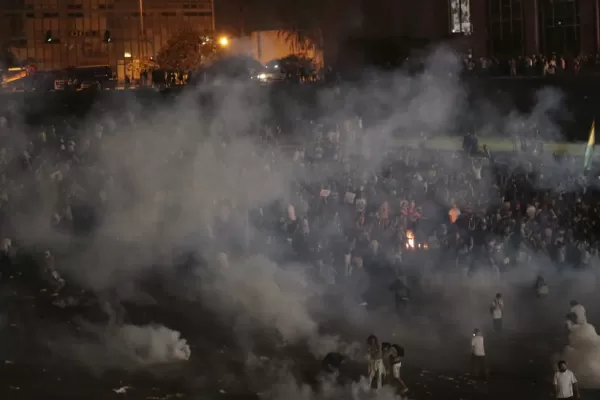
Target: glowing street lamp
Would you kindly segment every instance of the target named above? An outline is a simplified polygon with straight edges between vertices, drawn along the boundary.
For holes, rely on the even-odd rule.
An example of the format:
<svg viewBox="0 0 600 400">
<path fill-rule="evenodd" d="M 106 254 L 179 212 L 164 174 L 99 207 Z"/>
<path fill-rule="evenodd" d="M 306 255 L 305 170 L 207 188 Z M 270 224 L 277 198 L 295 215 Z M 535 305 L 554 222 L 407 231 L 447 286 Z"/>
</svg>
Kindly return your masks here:
<svg viewBox="0 0 600 400">
<path fill-rule="evenodd" d="M 219 38 L 219 44 L 223 47 L 225 47 L 229 45 L 229 40 L 228 38 L 223 36 Z"/>
</svg>

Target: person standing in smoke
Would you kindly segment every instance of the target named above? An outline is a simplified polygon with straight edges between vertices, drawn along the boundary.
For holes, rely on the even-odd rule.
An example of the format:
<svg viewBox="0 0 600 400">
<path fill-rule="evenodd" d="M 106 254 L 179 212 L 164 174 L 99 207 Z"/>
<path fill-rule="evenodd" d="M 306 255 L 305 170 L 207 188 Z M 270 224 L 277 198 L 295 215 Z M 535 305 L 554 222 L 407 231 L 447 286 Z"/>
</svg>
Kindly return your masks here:
<svg viewBox="0 0 600 400">
<path fill-rule="evenodd" d="M 407 386 L 401 378 L 401 373 L 402 357 L 404 357 L 404 349 L 400 346 L 396 344 L 386 343 L 382 343 L 382 348 L 384 360 L 384 365 L 386 369 L 387 373 L 388 382 L 396 388 L 399 388 L 402 394 L 406 394 L 408 390 Z"/>
<path fill-rule="evenodd" d="M 394 296 L 396 311 L 399 316 L 403 315 L 407 311 L 408 304 L 410 297 L 410 290 L 408 286 L 406 277 L 399 274 L 398 275 L 394 282 L 390 285 L 389 289 L 393 292 Z"/>
<path fill-rule="evenodd" d="M 369 384 L 371 388 L 380 389 L 383 383 L 383 379 L 386 373 L 383 358 L 382 348 L 378 338 L 374 335 L 370 335 L 367 339 L 368 376 Z"/>
<path fill-rule="evenodd" d="M 501 333 L 503 328 L 503 324 L 502 320 L 503 314 L 504 304 L 501 293 L 497 293 L 490 307 L 490 311 L 492 315 L 494 331 L 497 333 Z"/>
<path fill-rule="evenodd" d="M 576 323 L 580 325 L 588 323 L 587 322 L 586 315 L 586 311 L 584 307 L 575 300 L 572 300 L 570 303 L 571 307 L 570 311 L 577 317 L 576 322 Z"/>
<path fill-rule="evenodd" d="M 473 336 L 471 342 L 471 370 L 474 377 L 480 378 L 487 379 L 488 374 L 487 370 L 485 349 L 484 344 L 484 339 L 482 333 L 480 329 L 476 328 L 473 332 Z"/>
<path fill-rule="evenodd" d="M 580 395 L 577 383 L 578 382 L 573 372 L 568 369 L 565 361 L 562 360 L 558 362 L 558 371 L 554 375 L 554 384 L 555 394 L 557 399 L 579 399 Z"/>
</svg>

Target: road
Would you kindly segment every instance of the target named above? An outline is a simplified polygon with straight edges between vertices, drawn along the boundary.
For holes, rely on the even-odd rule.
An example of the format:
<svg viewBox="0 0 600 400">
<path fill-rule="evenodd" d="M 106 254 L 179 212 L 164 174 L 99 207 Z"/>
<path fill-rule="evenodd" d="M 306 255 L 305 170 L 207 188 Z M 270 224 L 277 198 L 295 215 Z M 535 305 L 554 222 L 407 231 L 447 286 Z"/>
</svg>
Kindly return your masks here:
<svg viewBox="0 0 600 400">
<path fill-rule="evenodd" d="M 320 363 L 302 346 L 275 345 L 267 340 L 254 345 L 252 357 L 255 361 L 249 366 L 249 353 L 241 349 L 230 329 L 194 304 L 175 301 L 160 308 L 153 306 L 129 310 L 132 322 L 160 321 L 183 332 L 192 349 L 192 359 L 178 364 L 132 370 L 123 370 L 82 364 L 61 351 L 75 338 L 82 339 L 77 312 L 60 309 L 44 303 L 46 297 L 20 292 L 15 294 L 10 285 L 5 284 L 2 297 L 4 313 L 0 338 L 0 396 L 10 400 L 51 398 L 100 400 L 117 399 L 256 399 L 259 392 L 264 395 L 283 378 L 273 373 L 286 365 L 286 376 L 293 375 L 310 385 L 315 385 Z M 488 383 L 473 379 L 468 373 L 468 341 L 449 336 L 442 344 L 446 349 L 407 346 L 407 356 L 403 376 L 411 390 L 410 399 L 420 400 L 439 399 L 473 400 L 525 398 L 532 400 L 551 398 L 552 355 L 562 347 L 559 339 L 542 334 L 524 334 L 509 331 L 499 336 L 489 335 L 487 343 L 491 376 Z M 584 391 L 583 400 L 599 399 L 599 391 Z M 293 398 L 289 393 L 282 397 Z"/>
</svg>

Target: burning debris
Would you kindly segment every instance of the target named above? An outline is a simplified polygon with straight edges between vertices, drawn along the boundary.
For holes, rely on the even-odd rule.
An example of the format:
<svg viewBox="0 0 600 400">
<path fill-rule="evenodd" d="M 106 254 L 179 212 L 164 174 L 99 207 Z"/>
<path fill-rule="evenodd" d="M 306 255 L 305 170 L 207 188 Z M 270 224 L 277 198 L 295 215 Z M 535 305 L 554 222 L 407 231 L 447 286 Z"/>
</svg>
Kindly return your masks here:
<svg viewBox="0 0 600 400">
<path fill-rule="evenodd" d="M 428 249 L 429 247 L 427 243 L 420 243 L 416 241 L 415 235 L 413 231 L 411 230 L 407 230 L 406 235 L 406 249 L 409 250 L 424 249 Z"/>
</svg>

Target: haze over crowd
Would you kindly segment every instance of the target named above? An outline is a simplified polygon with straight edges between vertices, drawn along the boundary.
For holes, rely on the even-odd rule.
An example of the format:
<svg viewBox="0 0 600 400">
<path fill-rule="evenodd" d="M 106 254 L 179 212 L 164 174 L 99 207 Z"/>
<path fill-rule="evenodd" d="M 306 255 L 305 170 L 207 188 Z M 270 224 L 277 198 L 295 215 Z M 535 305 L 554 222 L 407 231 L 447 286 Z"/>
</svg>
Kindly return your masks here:
<svg viewBox="0 0 600 400">
<path fill-rule="evenodd" d="M 557 272 L 547 257 L 531 254 L 527 263 L 498 276 L 489 269 L 467 276 L 453 265 L 423 253 L 414 257 L 412 271 L 432 303 L 420 306 L 418 317 L 403 325 L 385 309 L 365 309 L 351 290 L 340 290 L 337 301 L 326 301 L 332 287 L 310 274 L 304 265 L 267 259 L 249 246 L 263 231 L 252 224 L 251 214 L 275 208 L 285 217 L 291 204 L 299 218 L 308 212 L 298 193 L 298 186 L 323 186 L 344 171 L 360 171 L 358 180 L 380 175 L 391 157 L 398 157 L 392 149 L 397 131 L 441 135 L 453 133 L 460 117 L 486 122 L 479 133 L 533 126 L 558 139 L 561 133 L 553 118 L 564 109 L 562 94 L 552 89 L 541 89 L 531 114 L 499 111 L 490 102 L 471 110 L 466 87 L 460 81 L 461 57 L 445 47 L 432 50 L 421 73 L 378 74 L 378 84 L 325 89 L 319 95 L 318 108 L 329 111 L 314 125 L 323 124 L 325 132 L 303 138 L 303 146 L 290 151 L 252 133 L 273 116 L 263 90 L 241 81 L 217 87 L 189 88 L 171 104 L 163 103 L 149 111 L 130 98 L 116 114 L 105 103 L 79 121 L 73 132 L 77 150 L 94 144 L 98 150 L 85 158 L 95 160 L 84 168 L 57 161 L 54 165 L 31 165 L 41 174 L 23 174 L 13 182 L 16 187 L 38 180 L 36 199 L 29 202 L 24 212 L 8 215 L 13 235 L 23 247 L 51 248 L 57 259 L 56 268 L 68 279 L 96 293 L 115 292 L 121 300 L 148 301 L 140 283 L 151 273 L 163 273 L 173 295 L 200 302 L 229 322 L 248 355 L 255 351 L 254 332 L 267 331 L 274 342 L 305 343 L 318 358 L 333 350 L 353 351 L 366 335 L 375 332 L 393 339 L 414 350 L 409 358 L 413 363 L 449 368 L 459 367 L 460 346 L 447 346 L 448 340 L 459 342 L 489 319 L 486 305 L 496 291 L 504 294 L 508 329 L 533 333 L 540 321 L 562 323 L 564 309 L 572 297 L 593 306 L 598 279 L 598 264 L 585 271 Z M 82 196 L 102 210 L 96 229 L 85 237 L 58 232 L 53 221 L 54 205 L 64 187 L 56 182 L 72 168 L 85 178 L 85 190 L 76 179 L 66 183 L 72 196 Z M 150 325 L 139 327 L 126 326 L 125 341 L 114 341 L 114 331 L 99 331 L 110 354 L 137 340 L 153 349 L 148 357 L 163 357 L 164 349 L 181 340 L 169 330 Z M 18 106 L 8 117 L 4 145 L 20 153 L 27 150 L 28 141 L 48 140 L 53 131 L 36 132 L 19 120 Z M 317 137 L 336 137 L 340 144 L 339 163 L 312 165 L 291 154 L 311 152 Z M 558 290 L 533 319 L 530 310 L 522 306 L 525 291 L 540 274 Z M 460 173 L 463 166 L 453 154 L 445 153 L 432 157 L 427 149 L 417 148 L 408 151 L 410 160 L 430 159 L 437 174 Z M 567 166 L 549 155 L 539 155 L 543 165 L 537 165 L 549 179 L 537 181 L 545 189 L 559 189 L 554 177 L 562 177 Z M 194 272 L 195 279 L 181 279 L 175 268 L 181 255 L 191 252 L 208 261 Z M 310 398 L 307 390 L 283 373 L 274 393 L 281 398 Z M 199 110 L 198 93 L 210 94 L 215 105 L 210 115 Z M 512 160 L 508 168 L 533 168 L 529 155 Z M 487 175 L 477 184 L 482 196 L 488 196 L 494 184 Z M 360 127 L 355 109 L 360 107 L 361 115 L 377 115 L 376 122 Z M 222 243 L 214 243 L 216 221 L 229 221 L 227 233 L 219 232 Z M 304 106 L 291 99 L 280 105 L 291 115 Z M 72 355 L 91 366 L 91 352 L 75 351 Z M 559 185 L 562 191 L 576 190 L 575 182 Z M 333 319 L 344 321 L 336 330 L 328 326 Z M 500 204 L 503 198 L 489 198 L 487 203 Z M 592 375 L 600 378 L 600 367 L 594 366 Z M 448 193 L 448 200 L 461 195 Z M 139 328 L 155 333 L 141 334 Z M 124 358 L 115 356 L 108 364 Z M 189 341 L 198 340 L 181 333 Z"/>
</svg>

